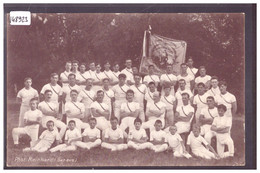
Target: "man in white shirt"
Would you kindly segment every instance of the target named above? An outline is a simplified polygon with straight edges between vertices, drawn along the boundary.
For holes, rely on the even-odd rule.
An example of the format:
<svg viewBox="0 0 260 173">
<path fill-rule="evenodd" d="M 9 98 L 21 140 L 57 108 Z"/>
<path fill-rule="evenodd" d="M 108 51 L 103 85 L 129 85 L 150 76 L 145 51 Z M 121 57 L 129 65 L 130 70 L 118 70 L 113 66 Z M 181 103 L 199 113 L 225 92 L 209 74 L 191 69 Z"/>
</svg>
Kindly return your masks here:
<svg viewBox="0 0 260 173">
<path fill-rule="evenodd" d="M 51 101 L 51 100 L 53 93 L 51 90 L 45 90 L 44 95 L 45 98 L 44 101 L 40 102 L 38 106 L 38 108 L 42 113 L 42 127 L 47 128 L 47 126 L 46 125 L 49 120 L 53 121 L 54 123 L 55 130 L 59 131 L 58 130 L 57 128 L 61 129 L 60 130 L 60 138 L 62 139 L 66 131 L 67 126 L 61 121 L 61 116 L 59 113 L 58 108 L 59 108 L 57 104 L 56 103 Z"/>
<path fill-rule="evenodd" d="M 162 86 L 169 85 L 171 86 L 171 95 L 175 95 L 175 91 L 174 86 L 176 85 L 177 81 L 177 76 L 176 76 L 172 73 L 173 67 L 171 64 L 167 64 L 166 71 L 166 73 L 161 75 L 160 79 L 160 83 L 162 87 L 162 91 L 161 95 L 163 96 L 164 94 L 164 87 Z"/>
<path fill-rule="evenodd" d="M 118 127 L 118 119 L 116 117 L 112 117 L 110 121 L 111 125 L 111 127 L 107 128 L 105 131 L 105 133 L 103 141 L 101 145 L 101 147 L 108 149 L 110 149 L 112 151 L 119 151 L 127 149 L 127 144 L 124 144 L 124 138 L 123 131 L 119 128 Z"/>
<path fill-rule="evenodd" d="M 214 97 L 210 96 L 208 96 L 207 99 L 207 104 L 208 106 L 203 108 L 201 111 L 199 119 L 199 123 L 201 126 L 201 135 L 203 135 L 206 141 L 210 144 L 211 144 L 211 141 L 212 137 L 216 135 L 213 131 L 210 130 L 212 123 L 214 119 L 214 118 L 218 117 L 218 112 L 216 106 L 215 108 L 215 104 Z"/>
<path fill-rule="evenodd" d="M 229 157 L 233 157 L 234 155 L 234 143 L 230 135 L 231 122 L 229 118 L 225 117 L 224 114 L 225 113 L 227 109 L 225 105 L 221 104 L 222 105 L 218 105 L 218 112 L 219 116 L 215 118 L 210 129 L 216 133 L 217 143 L 217 151 L 221 158 Z M 228 151 L 224 153 L 225 147 L 226 144 L 228 147 Z"/>
<path fill-rule="evenodd" d="M 204 83 L 200 83 L 198 85 L 197 84 L 198 94 L 194 96 L 193 101 L 193 106 L 195 109 L 195 117 L 196 123 L 199 122 L 199 117 L 202 109 L 206 107 L 207 107 L 207 99 L 208 95 L 205 92 L 205 85 Z"/>
<path fill-rule="evenodd" d="M 160 94 L 159 92 L 155 92 L 153 96 L 153 102 L 149 102 L 147 105 L 146 114 L 146 118 L 147 116 L 148 121 L 144 122 L 142 126 L 145 129 L 149 128 L 151 133 L 152 130 L 154 130 L 154 125 L 156 121 L 156 120 L 160 120 L 162 123 L 162 128 L 164 128 L 165 124 L 165 113 L 166 107 L 165 103 L 161 102 L 160 99 Z"/>
<path fill-rule="evenodd" d="M 113 65 L 112 78 L 111 86 L 114 86 L 118 84 L 119 82 L 119 76 L 120 72 L 119 69 L 120 67 L 118 63 L 116 63 Z"/>
<path fill-rule="evenodd" d="M 113 75 L 111 70 L 110 69 L 110 64 L 107 60 L 104 64 L 104 69 L 103 73 L 106 79 L 107 78 L 108 78 L 111 84 L 113 81 Z"/>
<path fill-rule="evenodd" d="M 74 73 L 76 77 L 76 81 L 79 79 L 77 79 L 79 71 L 78 70 L 79 62 L 77 60 L 73 60 L 72 63 L 71 72 L 73 75 Z"/>
<path fill-rule="evenodd" d="M 159 76 L 155 74 L 154 73 L 154 65 L 149 65 L 148 70 L 148 75 L 145 76 L 143 81 L 143 85 L 144 83 L 148 88 L 148 84 L 151 82 L 154 82 L 156 87 L 158 87 L 158 85 L 160 81 Z"/>
<path fill-rule="evenodd" d="M 124 74 L 119 74 L 119 84 L 116 85 L 112 87 L 112 89 L 114 92 L 115 98 L 114 111 L 114 115 L 119 121 L 120 123 L 120 116 L 121 104 L 126 102 L 126 93 L 129 88 L 125 83 L 126 77 L 126 75 Z"/>
<path fill-rule="evenodd" d="M 106 78 L 103 72 L 101 72 L 101 65 L 99 64 L 96 65 L 96 70 L 93 76 L 92 75 L 93 79 L 93 85 L 92 89 L 96 92 L 102 89 L 103 82 L 101 81 L 105 78 Z"/>
<path fill-rule="evenodd" d="M 79 67 L 79 71 L 76 75 L 77 83 L 77 85 L 81 86 L 82 89 L 85 88 L 86 82 L 87 78 L 88 80 L 88 75 L 86 71 L 86 65 L 85 63 L 81 63 Z"/>
<path fill-rule="evenodd" d="M 78 91 L 74 90 L 73 89 L 70 93 L 71 101 L 66 102 L 65 105 L 65 110 L 67 117 L 67 125 L 71 120 L 75 121 L 76 128 L 81 131 L 81 129 L 85 129 L 89 127 L 89 125 L 81 120 L 82 119 L 84 118 L 85 112 L 85 108 L 84 104 L 78 101 L 77 99 L 78 95 Z"/>
<path fill-rule="evenodd" d="M 60 80 L 62 84 L 62 87 L 66 85 L 68 85 L 69 81 L 68 82 L 68 77 L 71 72 L 71 68 L 72 64 L 71 61 L 67 61 L 65 67 L 65 71 L 60 74 Z"/>
<path fill-rule="evenodd" d="M 89 117 L 91 117 L 90 107 L 91 105 L 95 100 L 96 93 L 92 90 L 92 79 L 88 78 L 90 79 L 87 79 L 85 88 L 81 90 L 78 97 L 78 101 L 82 102 L 85 106 L 85 113 L 84 120 L 88 121 Z"/>
<path fill-rule="evenodd" d="M 187 73 L 192 76 L 193 76 L 193 78 L 194 80 L 196 75 L 198 71 L 198 69 L 194 67 L 193 66 L 193 60 L 191 57 L 187 59 L 187 64 L 188 68 L 187 69 Z"/>
<path fill-rule="evenodd" d="M 135 119 L 139 116 L 140 110 L 140 106 L 138 102 L 135 102 L 133 101 L 134 97 L 134 92 L 132 90 L 128 90 L 126 96 L 127 102 L 123 103 L 122 102 L 120 114 L 121 122 L 120 127 L 124 132 L 128 126 L 129 130 L 135 129 L 134 128 L 134 123 Z"/>
<path fill-rule="evenodd" d="M 96 101 L 91 104 L 91 112 L 92 116 L 96 118 L 97 122 L 97 123 L 96 127 L 102 131 L 103 134 L 104 130 L 108 128 L 109 126 L 109 121 L 108 121 L 110 116 L 110 112 L 109 107 L 106 103 L 103 102 L 104 96 L 104 91 L 100 90 L 97 93 Z"/>
<path fill-rule="evenodd" d="M 216 98 L 217 97 L 215 96 L 220 95 L 220 90 L 218 86 L 219 82 L 218 81 L 218 77 L 214 76 L 213 75 L 210 81 L 211 87 L 207 92 L 207 93 L 209 96 L 213 96 L 214 98 L 215 100 Z"/>
<path fill-rule="evenodd" d="M 226 106 L 227 110 L 225 113 L 225 116 L 231 119 L 231 123 L 232 121 L 232 117 L 235 116 L 237 109 L 237 104 L 236 97 L 232 94 L 227 91 L 227 83 L 224 81 L 220 81 L 219 85 L 220 89 L 220 95 L 217 95 L 216 98 L 216 102 L 218 105 L 222 104 Z"/>
<path fill-rule="evenodd" d="M 95 74 L 96 70 L 96 67 L 95 62 L 90 62 L 89 65 L 89 70 L 87 72 L 87 77 L 93 79 L 94 79 Z"/>
<path fill-rule="evenodd" d="M 153 102 L 153 94 L 157 91 L 156 86 L 154 82 L 150 82 L 148 85 L 148 89 L 146 93 L 145 92 L 145 97 L 144 98 L 146 102 L 146 104 L 149 102 Z"/>
<path fill-rule="evenodd" d="M 30 101 L 30 110 L 25 112 L 24 117 L 24 122 L 25 126 L 23 127 L 14 128 L 12 131 L 12 135 L 14 143 L 15 146 L 17 147 L 19 143 L 19 136 L 25 134 L 29 135 L 31 139 L 30 145 L 31 147 L 35 145 L 35 143 L 38 139 L 39 125 L 41 121 L 42 116 L 42 112 L 41 111 L 37 109 L 38 99 L 36 98 L 32 98 Z"/>
<path fill-rule="evenodd" d="M 194 88 L 194 80 L 193 76 L 189 75 L 187 72 L 187 64 L 183 63 L 181 65 L 181 71 L 180 75 L 177 76 L 177 80 L 180 81 L 182 79 L 184 79 L 186 83 L 186 88 L 191 90 L 192 92 Z"/>
<path fill-rule="evenodd" d="M 20 110 L 19 119 L 19 123 L 18 127 L 24 127 L 24 116 L 25 112 L 29 111 L 30 109 L 30 100 L 33 98 L 37 98 L 38 100 L 39 94 L 38 96 L 38 91 L 31 87 L 32 83 L 32 79 L 30 78 L 25 78 L 24 81 L 24 85 L 25 87 L 18 92 L 17 97 L 17 102 L 21 103 Z"/>
<path fill-rule="evenodd" d="M 126 84 L 129 86 L 134 84 L 135 82 L 133 79 L 133 74 L 132 65 L 132 61 L 131 59 L 127 59 L 125 63 L 126 66 L 127 67 L 120 72 L 126 75 Z"/>
<path fill-rule="evenodd" d="M 129 90 L 130 89 L 134 91 L 134 101 L 139 103 L 140 107 L 140 112 L 139 117 L 143 122 L 145 121 L 144 108 L 144 97 L 147 91 L 147 89 L 145 85 L 140 83 L 141 77 L 141 75 L 139 74 L 135 74 L 134 77 L 135 82 L 134 85 L 130 86 Z"/>
<path fill-rule="evenodd" d="M 206 74 L 206 70 L 205 66 L 200 66 L 199 69 L 200 77 L 199 75 L 196 79 L 195 77 L 195 88 L 197 91 L 197 86 L 199 83 L 203 83 L 205 86 L 207 91 L 209 89 L 210 85 L 211 76 L 210 76 Z"/>
<path fill-rule="evenodd" d="M 188 103 L 192 104 L 193 99 L 193 95 L 190 89 L 188 89 L 184 86 L 186 86 L 186 83 L 184 79 L 180 79 L 178 83 L 179 83 L 179 88 L 175 94 L 175 95 L 177 102 L 177 107 L 180 106 L 182 106 L 183 105 L 182 96 L 183 93 L 188 93 L 189 95 L 190 100 L 189 100 L 190 102 Z"/>
<path fill-rule="evenodd" d="M 111 89 L 110 88 L 110 80 L 108 78 L 104 78 L 103 81 L 103 86 L 102 90 L 104 91 L 104 97 L 103 102 L 109 106 L 110 114 L 111 116 L 113 109 L 112 111 L 115 100 L 115 95 L 113 90 Z M 110 116 L 109 119 L 111 118 Z"/>
<path fill-rule="evenodd" d="M 71 73 L 71 75 L 70 73 L 68 77 L 69 79 L 69 84 L 65 86 L 62 87 L 62 99 L 64 103 L 69 102 L 67 101 L 71 101 L 70 93 L 72 90 L 76 90 L 79 93 L 81 91 L 81 87 L 77 85 L 76 84 L 76 75 Z"/>
<path fill-rule="evenodd" d="M 166 131 L 165 133 L 162 129 L 162 126 L 163 128 L 162 121 L 158 119 L 154 122 L 154 131 L 153 129 L 150 133 L 150 141 L 153 145 L 152 144 L 151 149 L 155 152 L 161 152 L 166 151 L 168 147 L 167 140 L 167 136 Z"/>
</svg>

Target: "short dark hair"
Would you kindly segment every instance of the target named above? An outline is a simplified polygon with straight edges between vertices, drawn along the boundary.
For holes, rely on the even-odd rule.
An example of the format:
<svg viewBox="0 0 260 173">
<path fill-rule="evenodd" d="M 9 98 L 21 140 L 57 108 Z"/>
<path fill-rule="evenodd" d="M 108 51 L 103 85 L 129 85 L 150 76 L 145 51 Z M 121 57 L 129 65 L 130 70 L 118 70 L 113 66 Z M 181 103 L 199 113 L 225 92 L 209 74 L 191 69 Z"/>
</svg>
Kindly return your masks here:
<svg viewBox="0 0 260 173">
<path fill-rule="evenodd" d="M 116 120 L 118 123 L 118 118 L 114 116 L 112 117 L 111 117 L 110 121 Z"/>
<path fill-rule="evenodd" d="M 72 77 L 76 78 L 76 75 L 72 73 L 71 73 L 67 76 L 69 77 L 74 76 Z"/>
<path fill-rule="evenodd" d="M 142 124 L 142 120 L 138 117 L 134 120 L 134 124 L 138 122 Z"/>
<path fill-rule="evenodd" d="M 207 99 L 211 99 L 211 100 L 215 101 L 214 97 L 212 96 L 208 96 Z"/>
<path fill-rule="evenodd" d="M 226 81 L 223 80 L 219 82 L 219 86 L 223 85 L 226 86 L 227 86 L 227 85 Z"/>
<path fill-rule="evenodd" d="M 130 89 L 128 90 L 127 90 L 126 94 L 130 93 L 134 94 L 134 91 Z"/>
<path fill-rule="evenodd" d="M 45 90 L 44 94 L 48 93 L 49 92 L 54 93 L 50 90 L 48 89 L 46 90 Z"/>
<path fill-rule="evenodd" d="M 200 65 L 199 70 L 201 69 L 205 69 L 206 71 L 206 67 L 205 66 L 201 66 Z"/>
<path fill-rule="evenodd" d="M 196 85 L 199 86 L 205 87 L 205 84 L 201 82 Z"/>
<path fill-rule="evenodd" d="M 182 93 L 181 96 L 183 96 L 187 95 L 188 97 L 189 98 L 190 98 L 189 94 L 186 92 Z"/>
<path fill-rule="evenodd" d="M 185 66 L 183 65 L 187 66 L 187 64 L 185 63 L 183 63 L 179 66 Z"/>
<path fill-rule="evenodd" d="M 88 65 L 85 63 L 81 63 L 80 66 L 83 65 L 86 67 Z"/>
<path fill-rule="evenodd" d="M 216 79 L 217 81 L 218 79 L 218 77 L 216 76 L 212 76 L 211 79 L 212 80 Z"/>
<path fill-rule="evenodd" d="M 32 82 L 32 78 L 28 77 L 27 76 L 24 80 L 25 83 L 27 80 L 31 80 Z"/>
<path fill-rule="evenodd" d="M 54 122 L 52 120 L 48 120 L 50 121 L 47 121 L 46 125 L 50 123 L 52 123 L 54 126 Z"/>
<path fill-rule="evenodd" d="M 226 112 L 227 111 L 227 107 L 223 104 L 221 104 L 217 106 L 217 109 L 222 109 Z"/>
<path fill-rule="evenodd" d="M 155 82 L 149 82 L 148 86 L 149 85 L 155 85 Z"/>
<path fill-rule="evenodd" d="M 37 101 L 38 103 L 38 99 L 39 98 L 35 97 L 31 99 L 30 98 L 30 102 Z"/>
<path fill-rule="evenodd" d="M 140 73 L 136 73 L 135 72 L 134 77 L 137 76 L 141 77 L 141 74 Z"/>
<path fill-rule="evenodd" d="M 89 117 L 89 122 L 92 121 L 93 121 L 97 122 L 96 118 L 92 117 L 90 119 Z"/>
<path fill-rule="evenodd" d="M 155 124 L 162 124 L 162 121 L 158 119 L 158 120 L 155 121 Z"/>
<path fill-rule="evenodd" d="M 109 78 L 105 78 L 101 81 L 103 82 L 107 80 L 107 81 L 111 81 L 110 80 Z"/>
<path fill-rule="evenodd" d="M 70 93 L 74 93 L 73 92 L 78 94 L 78 91 L 74 89 L 70 91 Z"/>
<path fill-rule="evenodd" d="M 99 90 L 98 89 L 97 94 L 102 93 L 104 94 L 104 91 L 103 90 Z"/>
<path fill-rule="evenodd" d="M 185 83 L 186 85 L 186 81 L 183 79 L 181 79 L 177 82 L 184 81 Z"/>
<path fill-rule="evenodd" d="M 126 79 L 126 75 L 124 73 L 120 73 L 122 74 L 119 74 L 118 78 L 120 78 L 118 79 L 122 78 Z"/>
<path fill-rule="evenodd" d="M 58 76 L 58 74 L 56 73 L 51 73 L 50 77 L 51 75 L 51 77 Z"/>
<path fill-rule="evenodd" d="M 70 120 L 68 123 L 68 124 L 72 123 L 76 124 L 77 123 L 73 120 Z"/>
</svg>

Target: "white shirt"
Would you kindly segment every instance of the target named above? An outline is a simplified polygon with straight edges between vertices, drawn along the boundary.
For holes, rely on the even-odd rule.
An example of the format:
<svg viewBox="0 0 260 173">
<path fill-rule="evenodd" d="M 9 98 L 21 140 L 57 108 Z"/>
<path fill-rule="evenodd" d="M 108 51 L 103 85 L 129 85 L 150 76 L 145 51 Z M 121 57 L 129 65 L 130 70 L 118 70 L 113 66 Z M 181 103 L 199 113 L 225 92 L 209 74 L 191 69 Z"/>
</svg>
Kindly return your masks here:
<svg viewBox="0 0 260 173">
<path fill-rule="evenodd" d="M 77 74 L 76 72 L 76 79 L 81 82 L 85 82 L 89 77 L 87 73 L 87 72 L 82 73 L 78 72 Z M 85 87 L 85 85 L 80 85 L 83 87 Z"/>
<path fill-rule="evenodd" d="M 224 116 L 220 117 L 219 115 L 218 117 L 214 118 L 212 125 L 216 126 L 218 128 L 231 127 L 232 121 L 231 119 Z M 216 137 L 217 135 L 217 140 L 220 140 L 221 143 L 230 136 L 230 133 L 215 133 L 217 134 Z"/>
<path fill-rule="evenodd" d="M 68 82 L 68 77 L 71 72 L 69 71 L 70 72 L 65 71 L 60 74 L 60 78 L 63 82 L 64 81 Z M 68 83 L 62 83 L 62 86 L 68 85 Z"/>
<path fill-rule="evenodd" d="M 158 75 L 146 75 L 144 78 L 143 82 L 147 82 L 148 85 L 150 82 L 159 83 L 160 81 L 160 79 Z"/>
<path fill-rule="evenodd" d="M 91 139 L 95 138 L 100 139 L 100 130 L 95 127 L 92 129 L 89 127 L 90 128 L 86 128 L 82 134 L 82 136 L 86 136 L 90 138 Z"/>
<path fill-rule="evenodd" d="M 144 107 L 143 103 L 145 94 L 147 92 L 147 88 L 146 85 L 142 84 L 141 83 L 138 87 L 135 85 L 130 86 L 130 89 L 134 91 L 134 101 L 138 102 L 140 105 L 140 107 Z"/>
<path fill-rule="evenodd" d="M 180 75 L 177 76 L 177 80 L 179 81 L 180 79 L 184 79 L 186 83 L 186 84 L 185 88 L 190 89 L 191 89 L 191 83 L 190 82 L 194 79 L 193 76 L 192 76 L 188 74 L 188 75 L 184 77 Z"/>
<path fill-rule="evenodd" d="M 103 79 L 106 78 L 106 77 L 103 72 L 97 73 L 96 71 L 92 77 L 94 79 L 94 83 L 95 82 L 101 81 L 101 83 Z"/>
<path fill-rule="evenodd" d="M 65 95 L 66 94 L 65 102 L 66 100 L 66 102 L 71 101 L 70 92 L 73 90 L 77 90 L 79 94 L 81 90 L 81 87 L 75 84 L 74 86 L 67 85 L 62 87 L 62 91 Z"/>
<path fill-rule="evenodd" d="M 122 102 L 126 102 L 126 93 L 129 88 L 126 84 L 122 86 L 118 86 L 120 85 L 118 84 L 112 87 L 113 92 L 114 90 L 115 99 L 115 103 L 117 103 L 121 104 Z"/>
<path fill-rule="evenodd" d="M 47 141 L 47 146 L 44 146 L 48 148 L 53 144 L 53 143 L 56 139 L 58 141 L 60 140 L 60 136 L 57 130 L 54 129 L 53 131 L 46 130 L 42 132 L 41 136 L 38 138 L 45 141 L 46 143 Z"/>
<path fill-rule="evenodd" d="M 216 107 L 212 108 L 214 109 L 208 109 L 210 108 L 206 107 L 202 109 L 200 114 L 204 116 L 204 118 L 209 119 L 215 119 L 213 118 L 218 117 L 218 111 Z"/>
<path fill-rule="evenodd" d="M 193 80 L 194 79 L 196 74 L 198 71 L 198 69 L 193 67 L 192 70 L 189 66 L 187 69 L 187 73 L 192 76 L 193 76 Z"/>
<path fill-rule="evenodd" d="M 154 92 L 150 92 L 148 88 L 146 94 L 145 92 L 145 96 L 144 99 L 148 102 L 146 103 L 150 102 L 153 102 L 153 98 Z"/>
<path fill-rule="evenodd" d="M 166 136 L 166 132 L 162 130 L 158 131 L 154 130 L 150 133 L 150 141 L 153 141 L 154 139 L 158 141 L 161 141 L 164 140 L 162 141 L 167 142 Z"/>
<path fill-rule="evenodd" d="M 195 82 L 196 84 L 200 83 L 204 83 L 205 84 L 209 81 L 211 80 L 211 76 L 207 75 L 206 75 L 203 77 L 199 76 L 195 78 Z"/>
<path fill-rule="evenodd" d="M 146 109 L 148 113 L 148 110 L 152 110 L 152 111 L 154 110 L 158 111 L 166 108 L 166 107 L 165 103 L 164 103 L 160 101 L 156 103 L 152 102 L 147 103 L 147 107 L 146 105 L 147 108 Z M 149 119 L 149 120 L 157 118 L 158 117 L 151 116 L 147 118 Z M 165 116 L 165 112 L 159 117 L 160 118 L 164 118 Z"/>
<path fill-rule="evenodd" d="M 26 112 L 25 112 L 24 116 L 24 120 L 31 121 L 38 121 L 38 119 L 42 117 L 42 112 L 40 110 L 36 109 L 37 110 L 30 110 Z"/>
<path fill-rule="evenodd" d="M 194 113 L 194 108 L 189 104 L 187 105 L 179 106 L 176 108 L 176 112 L 178 112 L 181 117 L 187 117 L 189 113 L 192 113 L 190 112 Z M 189 125 L 190 125 L 191 120 L 192 122 L 192 117 L 189 122 L 182 122 Z"/>
<path fill-rule="evenodd" d="M 165 102 L 166 108 L 166 110 L 173 110 L 173 106 L 175 101 L 176 101 L 176 99 L 173 95 L 169 94 L 171 95 L 165 96 L 167 95 L 161 96 L 161 100 L 164 104 Z"/>
<path fill-rule="evenodd" d="M 132 80 L 135 79 L 133 77 L 133 73 L 132 68 L 130 69 L 124 68 L 126 69 L 124 69 L 120 72 L 126 75 L 126 81 L 130 80 L 130 81 L 134 83 L 136 81 Z"/>
<path fill-rule="evenodd" d="M 201 108 L 207 107 L 207 99 L 208 95 L 205 93 L 202 95 L 200 95 L 198 94 L 194 96 L 193 103 L 195 106 L 196 104 L 198 109 L 203 109 Z"/>
<path fill-rule="evenodd" d="M 117 140 L 121 138 L 122 140 L 123 138 L 123 131 L 119 128 L 118 128 L 115 130 L 114 130 L 111 128 L 107 128 L 105 131 L 105 138 L 108 138 L 113 140 Z"/>
<path fill-rule="evenodd" d="M 95 79 L 94 78 L 96 71 L 95 71 L 90 70 L 86 72 L 86 76 L 89 78 Z"/>
<path fill-rule="evenodd" d="M 111 78 L 112 76 L 112 81 L 114 82 L 118 82 L 119 80 L 118 75 L 119 77 L 120 72 L 119 71 L 117 72 L 112 71 L 111 74 L 112 74 Z"/>
<path fill-rule="evenodd" d="M 143 128 L 141 128 L 138 130 L 134 129 L 129 132 L 128 138 L 131 139 L 135 139 L 140 140 L 142 138 L 146 138 L 147 137 L 146 132 Z"/>
<path fill-rule="evenodd" d="M 65 104 L 65 112 L 70 111 L 70 115 L 66 115 L 70 118 L 72 118 L 72 117 L 80 114 L 84 114 L 85 112 L 85 107 L 83 103 L 76 101 L 78 102 L 74 102 L 71 101 L 67 102 Z"/>
<path fill-rule="evenodd" d="M 167 135 L 167 141 L 170 147 L 174 149 L 178 147 L 179 146 L 181 141 L 183 141 L 181 137 L 178 133 L 176 133 L 173 135 L 169 132 Z"/>
<path fill-rule="evenodd" d="M 122 103 L 121 107 L 121 111 L 128 112 L 126 113 L 134 112 L 135 112 L 135 111 L 140 109 L 140 107 L 139 103 L 135 102 L 131 101 L 133 102 L 128 102 L 128 101 L 124 103 Z"/>
<path fill-rule="evenodd" d="M 90 108 L 90 106 L 93 102 L 96 94 L 93 90 L 89 90 L 89 91 L 85 89 L 82 89 L 78 96 L 78 101 L 82 102 L 85 106 L 85 108 Z"/>
<path fill-rule="evenodd" d="M 175 94 L 175 96 L 177 100 L 177 106 L 182 106 L 183 105 L 182 96 L 181 94 L 186 93 L 190 94 L 189 95 L 189 98 L 193 97 L 193 95 L 190 89 L 186 89 L 184 90 L 178 89 L 178 90 Z"/>
<path fill-rule="evenodd" d="M 236 97 L 232 94 L 228 92 L 227 93 L 223 95 L 224 94 L 221 94 L 216 96 L 216 100 L 215 100 L 218 105 L 223 104 L 227 107 L 227 109 L 231 110 L 232 106 L 232 103 L 236 102 Z"/>
<path fill-rule="evenodd" d="M 65 140 L 77 139 L 78 138 L 82 137 L 80 131 L 76 128 L 75 128 L 72 130 L 68 129 L 66 132 L 65 136 Z"/>
<path fill-rule="evenodd" d="M 48 116 L 52 116 L 56 113 L 58 113 L 58 109 L 59 109 L 58 105 L 54 102 L 49 102 L 43 101 L 38 104 L 38 108 L 42 113 L 43 115 Z"/>
<path fill-rule="evenodd" d="M 111 106 L 111 99 L 115 97 L 114 91 L 111 89 L 106 90 L 103 88 L 101 89 L 104 91 L 104 95 L 103 102 L 110 106 Z"/>
<path fill-rule="evenodd" d="M 107 78 L 111 81 L 113 81 L 113 75 L 111 70 L 107 71 L 104 70 L 103 73 L 105 78 Z"/>
<path fill-rule="evenodd" d="M 168 82 L 177 81 L 177 77 L 173 74 L 162 74 L 160 78 L 160 81 L 167 81 Z"/>
<path fill-rule="evenodd" d="M 187 145 L 190 145 L 192 151 L 200 150 L 201 147 L 205 147 L 201 144 L 203 143 L 206 147 L 208 145 L 207 141 L 201 136 L 200 135 L 197 137 L 195 137 L 192 131 L 191 131 L 188 137 L 187 141 Z"/>
<path fill-rule="evenodd" d="M 92 103 L 90 108 L 92 108 L 102 111 L 102 112 L 106 110 L 110 110 L 108 105 L 105 103 L 104 102 L 100 103 L 96 101 Z"/>
<path fill-rule="evenodd" d="M 212 86 L 211 89 L 210 89 L 206 92 L 209 96 L 213 96 L 214 98 L 215 100 L 216 98 L 216 96 L 221 94 L 220 93 L 219 87 L 213 88 Z"/>
<path fill-rule="evenodd" d="M 51 90 L 52 92 L 51 101 L 56 102 L 58 102 L 59 95 L 60 97 L 62 94 L 62 90 L 61 86 L 60 86 L 57 84 L 54 86 L 49 83 L 49 84 L 44 85 L 40 93 L 43 94 L 44 94 L 46 90 Z"/>
<path fill-rule="evenodd" d="M 39 97 L 37 90 L 33 89 L 35 88 L 30 87 L 30 89 L 26 89 L 24 88 L 19 91 L 17 95 L 17 97 L 22 99 L 22 101 L 21 105 L 24 106 L 29 106 L 30 101 L 32 98 Z"/>
</svg>

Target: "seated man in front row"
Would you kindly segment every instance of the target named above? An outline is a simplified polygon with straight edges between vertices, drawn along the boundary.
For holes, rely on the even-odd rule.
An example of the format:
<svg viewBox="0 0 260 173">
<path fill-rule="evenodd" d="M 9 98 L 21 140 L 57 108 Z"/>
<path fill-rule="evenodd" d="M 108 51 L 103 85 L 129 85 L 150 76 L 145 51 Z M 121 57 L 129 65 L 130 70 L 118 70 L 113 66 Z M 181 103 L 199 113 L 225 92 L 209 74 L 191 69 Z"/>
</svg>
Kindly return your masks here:
<svg viewBox="0 0 260 173">
<path fill-rule="evenodd" d="M 161 120 L 156 120 L 154 126 L 155 126 L 155 130 L 151 131 L 150 136 L 150 141 L 153 145 L 151 147 L 152 150 L 156 152 L 161 152 L 166 151 L 168 147 L 167 142 L 166 136 L 166 132 L 162 130 L 162 124 Z"/>
<path fill-rule="evenodd" d="M 127 144 L 124 144 L 124 138 L 123 131 L 119 128 L 118 127 L 118 119 L 116 117 L 112 117 L 110 121 L 111 125 L 111 127 L 106 129 L 105 132 L 103 141 L 101 145 L 101 147 L 108 149 L 110 149 L 112 151 L 118 151 L 128 149 Z"/>
</svg>

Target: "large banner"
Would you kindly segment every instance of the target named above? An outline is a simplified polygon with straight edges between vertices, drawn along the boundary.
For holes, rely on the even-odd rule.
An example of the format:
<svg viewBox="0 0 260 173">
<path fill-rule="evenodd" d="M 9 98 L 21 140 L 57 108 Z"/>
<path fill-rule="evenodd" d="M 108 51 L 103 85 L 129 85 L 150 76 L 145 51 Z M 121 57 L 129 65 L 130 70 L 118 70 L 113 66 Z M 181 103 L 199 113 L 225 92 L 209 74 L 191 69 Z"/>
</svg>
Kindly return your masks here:
<svg viewBox="0 0 260 173">
<path fill-rule="evenodd" d="M 140 72 L 146 74 L 148 73 L 148 69 L 149 65 L 154 65 L 155 67 L 155 73 L 159 75 L 163 73 L 165 73 L 167 63 L 168 64 L 172 64 L 173 66 L 173 73 L 177 76 L 180 72 L 180 67 L 181 63 L 185 62 L 185 59 L 187 43 L 185 41 L 177 40 L 160 36 L 155 34 L 151 34 L 149 31 L 145 31 L 144 35 L 143 46 L 143 51 L 142 58 L 140 66 Z"/>
</svg>

